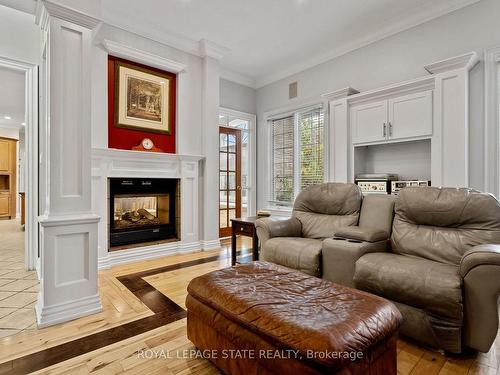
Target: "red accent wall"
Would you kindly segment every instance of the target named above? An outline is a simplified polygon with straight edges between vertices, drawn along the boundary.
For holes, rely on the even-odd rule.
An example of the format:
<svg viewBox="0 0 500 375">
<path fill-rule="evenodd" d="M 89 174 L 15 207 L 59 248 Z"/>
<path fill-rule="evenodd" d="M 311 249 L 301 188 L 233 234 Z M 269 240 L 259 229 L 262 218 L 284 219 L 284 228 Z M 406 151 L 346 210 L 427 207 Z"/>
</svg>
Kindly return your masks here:
<svg viewBox="0 0 500 375">
<path fill-rule="evenodd" d="M 162 73 L 170 73 L 161 70 L 149 67 L 130 61 L 110 56 L 108 58 L 108 147 L 118 149 L 130 150 L 135 146 L 139 145 L 144 138 L 149 138 L 154 142 L 155 146 L 168 153 L 176 153 L 176 147 L 175 137 L 176 131 L 176 117 L 175 113 L 177 105 L 173 105 L 173 112 L 171 124 L 171 130 L 169 135 L 146 132 L 143 131 L 120 128 L 114 126 L 115 110 L 115 87 L 114 89 L 115 61 L 119 60 L 135 66 L 147 68 Z M 169 102 L 176 103 L 176 81 L 175 77 L 173 81 L 174 85 L 173 96 Z"/>
</svg>

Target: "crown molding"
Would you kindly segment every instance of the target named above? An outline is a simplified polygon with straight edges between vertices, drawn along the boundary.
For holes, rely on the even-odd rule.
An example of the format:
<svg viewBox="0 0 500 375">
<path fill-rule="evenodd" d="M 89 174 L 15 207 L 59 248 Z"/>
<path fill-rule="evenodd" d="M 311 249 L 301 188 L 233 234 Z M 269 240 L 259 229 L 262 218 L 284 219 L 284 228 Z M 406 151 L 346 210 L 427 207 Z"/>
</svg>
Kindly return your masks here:
<svg viewBox="0 0 500 375">
<path fill-rule="evenodd" d="M 96 18 L 76 10 L 59 4 L 48 0 L 38 0 L 36 9 L 35 20 L 42 28 L 46 27 L 49 16 L 61 19 L 84 27 L 90 29 L 96 28 L 102 21 Z"/>
<path fill-rule="evenodd" d="M 104 38 L 102 44 L 109 54 L 117 57 L 122 58 L 171 72 L 176 73 L 182 72 L 186 70 L 186 64 L 165 58 L 158 55 L 147 52 L 113 41 Z"/>
<path fill-rule="evenodd" d="M 280 80 L 301 72 L 349 53 L 391 36 L 412 28 L 470 5 L 477 3 L 482 0 L 459 0 L 451 6 L 443 6 L 439 7 L 439 3 L 436 2 L 437 9 L 435 8 L 426 12 L 405 17 L 398 19 L 393 22 L 387 23 L 387 26 L 375 32 L 371 33 L 366 37 L 358 39 L 340 48 L 335 49 L 316 56 L 308 60 L 277 71 L 273 73 L 256 77 L 256 88 L 260 88 Z"/>
<path fill-rule="evenodd" d="M 436 62 L 428 64 L 424 66 L 425 70 L 432 74 L 437 74 L 452 70 L 460 69 L 464 68 L 470 70 L 479 61 L 478 56 L 476 52 L 470 52 L 465 54 L 446 59 Z"/>
<path fill-rule="evenodd" d="M 217 60 L 221 60 L 230 50 L 229 48 L 219 45 L 216 43 L 206 39 L 200 39 L 199 44 L 199 56 L 203 58 L 205 57 L 209 57 L 213 58 Z"/>
<path fill-rule="evenodd" d="M 348 86 L 348 87 L 343 88 L 335 91 L 323 94 L 321 96 L 329 101 L 333 101 L 338 99 L 345 98 L 348 96 L 353 95 L 359 93 L 359 91 L 353 88 Z"/>
<path fill-rule="evenodd" d="M 220 71 L 220 78 L 232 82 L 248 87 L 254 89 L 256 88 L 254 79 L 243 74 L 236 72 L 233 71 L 224 67 L 222 67 Z"/>
</svg>

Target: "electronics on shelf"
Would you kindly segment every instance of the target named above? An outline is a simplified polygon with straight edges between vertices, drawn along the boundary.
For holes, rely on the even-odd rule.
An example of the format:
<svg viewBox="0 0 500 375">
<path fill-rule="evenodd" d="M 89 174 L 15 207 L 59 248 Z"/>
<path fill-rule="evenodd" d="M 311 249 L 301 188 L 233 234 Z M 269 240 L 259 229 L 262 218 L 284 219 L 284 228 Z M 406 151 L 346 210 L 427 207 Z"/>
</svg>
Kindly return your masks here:
<svg viewBox="0 0 500 375">
<path fill-rule="evenodd" d="M 356 175 L 355 179 L 355 183 L 360 187 L 363 194 L 370 194 L 374 193 L 383 194 L 391 194 L 391 182 L 395 181 L 399 178 L 397 174 L 392 174 L 388 173 L 382 174 L 360 174 Z"/>
<path fill-rule="evenodd" d="M 431 181 L 423 180 L 406 180 L 402 181 L 392 181 L 391 186 L 391 193 L 395 195 L 398 195 L 400 190 L 406 187 L 407 187 L 431 186 Z"/>
</svg>

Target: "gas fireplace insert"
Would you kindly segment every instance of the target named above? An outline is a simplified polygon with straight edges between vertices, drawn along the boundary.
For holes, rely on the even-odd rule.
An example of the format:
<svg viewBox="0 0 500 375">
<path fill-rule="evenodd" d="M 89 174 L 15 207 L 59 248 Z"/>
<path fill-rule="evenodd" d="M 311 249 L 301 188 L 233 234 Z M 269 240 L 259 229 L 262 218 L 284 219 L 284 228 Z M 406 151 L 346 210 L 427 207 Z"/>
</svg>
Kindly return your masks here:
<svg viewBox="0 0 500 375">
<path fill-rule="evenodd" d="M 167 179 L 117 178 L 110 178 L 109 182 L 110 190 L 109 210 L 110 216 L 110 246 L 114 247 L 132 244 L 178 238 L 176 211 L 177 207 L 179 183 L 179 179 Z"/>
</svg>

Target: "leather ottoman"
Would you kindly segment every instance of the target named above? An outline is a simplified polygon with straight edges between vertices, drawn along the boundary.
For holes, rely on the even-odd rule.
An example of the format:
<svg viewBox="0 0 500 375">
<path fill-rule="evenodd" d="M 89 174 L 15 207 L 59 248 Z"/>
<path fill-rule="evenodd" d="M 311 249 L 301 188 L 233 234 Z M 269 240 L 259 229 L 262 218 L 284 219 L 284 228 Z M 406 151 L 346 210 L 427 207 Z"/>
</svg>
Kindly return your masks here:
<svg viewBox="0 0 500 375">
<path fill-rule="evenodd" d="M 210 360 L 226 374 L 372 374 L 396 375 L 396 344 L 397 332 L 402 316 L 393 304 L 382 298 L 360 291 L 345 287 L 274 264 L 265 262 L 255 262 L 219 270 L 193 279 L 188 286 L 187 307 L 187 336 L 204 356 Z"/>
</svg>

